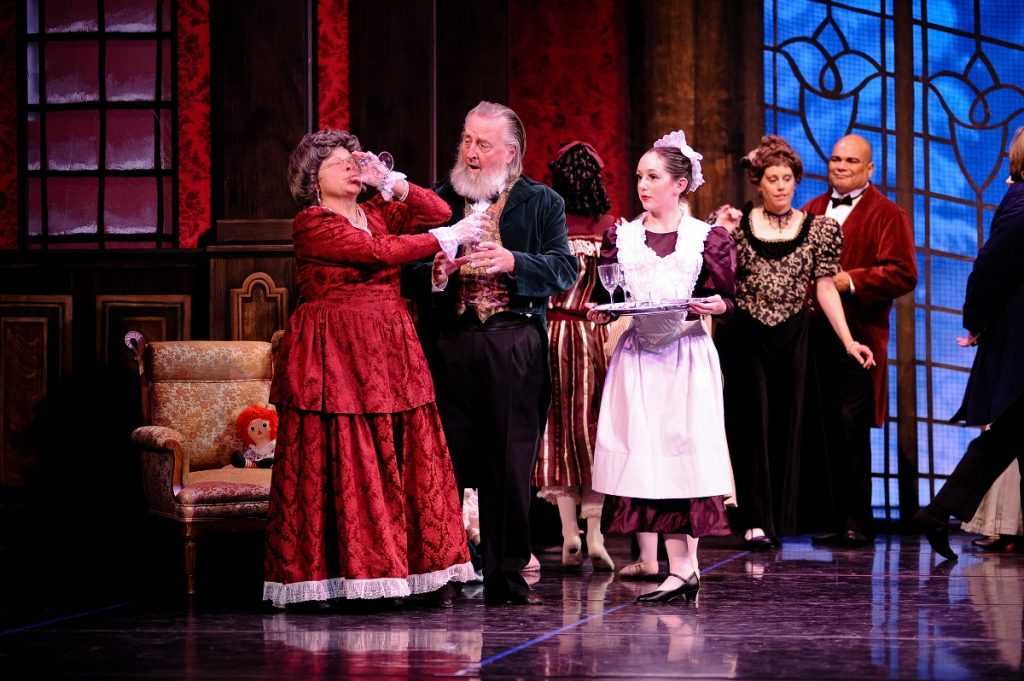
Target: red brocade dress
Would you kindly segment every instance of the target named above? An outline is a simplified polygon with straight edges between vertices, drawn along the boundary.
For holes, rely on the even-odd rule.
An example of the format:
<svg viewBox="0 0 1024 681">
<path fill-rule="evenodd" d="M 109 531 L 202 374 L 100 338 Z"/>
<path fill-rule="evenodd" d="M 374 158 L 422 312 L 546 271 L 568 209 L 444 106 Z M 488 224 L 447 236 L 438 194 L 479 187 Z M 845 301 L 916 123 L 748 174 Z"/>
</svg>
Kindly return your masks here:
<svg viewBox="0 0 1024 681">
<path fill-rule="evenodd" d="M 354 226 L 344 217 L 322 206 L 303 209 L 292 222 L 299 302 L 277 351 L 271 395 L 280 417 L 271 488 L 265 572 L 264 598 L 279 607 L 292 603 L 343 598 L 392 598 L 433 591 L 450 582 L 473 580 L 453 470 L 435 402 L 434 387 L 413 324 L 399 290 L 400 265 L 439 251 L 436 237 L 422 231 L 447 221 L 451 209 L 434 194 L 412 184 L 405 201 L 384 202 L 379 196 L 363 204 L 369 233 Z"/>
<path fill-rule="evenodd" d="M 591 490 L 594 445 L 600 401 L 607 365 L 604 347 L 608 334 L 607 328 L 587 320 L 585 304 L 590 301 L 595 288 L 600 288 L 597 269 L 603 233 L 614 225 L 613 216 L 587 217 L 566 214 L 570 252 L 579 260 L 579 275 L 573 288 L 551 297 L 547 318 L 552 379 L 552 401 L 543 442 L 534 471 L 532 485 L 540 488 L 538 496 L 556 504 L 558 496 L 567 496 L 584 502 L 581 516 L 600 516 L 602 497 Z"/>
</svg>

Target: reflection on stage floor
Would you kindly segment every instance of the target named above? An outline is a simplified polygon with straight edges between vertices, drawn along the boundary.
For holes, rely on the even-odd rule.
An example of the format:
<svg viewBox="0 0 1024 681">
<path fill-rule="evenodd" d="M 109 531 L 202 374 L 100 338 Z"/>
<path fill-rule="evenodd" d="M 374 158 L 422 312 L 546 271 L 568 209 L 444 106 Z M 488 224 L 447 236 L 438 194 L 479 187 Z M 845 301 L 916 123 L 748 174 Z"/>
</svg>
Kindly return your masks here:
<svg viewBox="0 0 1024 681">
<path fill-rule="evenodd" d="M 561 570 L 558 553 L 541 554 L 543 567 L 533 587 L 547 599 L 543 606 L 484 606 L 479 585 L 465 585 L 453 609 L 439 610 L 420 602 L 392 602 L 317 614 L 274 611 L 255 603 L 251 594 L 236 594 L 226 601 L 201 602 L 190 608 L 162 603 L 145 593 L 127 594 L 124 600 L 61 612 L 56 605 L 34 620 L 28 610 L 5 614 L 0 642 L 0 666 L 6 679 L 38 677 L 249 679 L 546 679 L 659 679 L 663 678 L 766 679 L 1019 679 L 1022 675 L 1022 616 L 1024 612 L 1024 553 L 986 554 L 974 550 L 967 535 L 953 533 L 959 562 L 943 562 L 916 536 L 879 536 L 870 548 L 824 549 L 812 546 L 808 537 L 789 538 L 777 552 L 749 553 L 727 539 L 702 541 L 700 593 L 697 602 L 647 606 L 634 600 L 657 583 L 616 581 L 611 574 Z M 629 561 L 628 541 L 610 540 L 613 556 L 621 565 Z"/>
</svg>

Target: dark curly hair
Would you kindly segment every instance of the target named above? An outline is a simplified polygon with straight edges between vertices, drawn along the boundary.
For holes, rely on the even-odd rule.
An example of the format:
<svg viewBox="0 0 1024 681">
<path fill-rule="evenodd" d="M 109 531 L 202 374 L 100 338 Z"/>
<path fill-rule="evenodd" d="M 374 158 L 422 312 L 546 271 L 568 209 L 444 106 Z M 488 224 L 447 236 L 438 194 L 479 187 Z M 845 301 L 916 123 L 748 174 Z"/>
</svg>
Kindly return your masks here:
<svg viewBox="0 0 1024 681">
<path fill-rule="evenodd" d="M 603 182 L 601 167 L 587 148 L 581 143 L 577 143 L 564 152 L 561 156 L 548 163 L 552 178 L 552 188 L 565 200 L 565 213 L 588 217 L 598 217 L 608 212 L 612 206 Z"/>
<path fill-rule="evenodd" d="M 343 147 L 351 152 L 362 151 L 358 139 L 347 131 L 326 128 L 317 132 L 305 134 L 291 155 L 288 170 L 288 185 L 293 198 L 302 208 L 318 204 L 318 174 L 322 163 L 336 148 Z"/>
<path fill-rule="evenodd" d="M 800 182 L 803 175 L 803 167 L 801 159 L 784 138 L 776 135 L 766 135 L 761 137 L 759 146 L 754 149 L 741 159 L 741 165 L 747 169 L 751 184 L 759 184 L 767 168 L 774 166 L 782 166 L 790 168 L 794 175 L 796 182 Z"/>
</svg>

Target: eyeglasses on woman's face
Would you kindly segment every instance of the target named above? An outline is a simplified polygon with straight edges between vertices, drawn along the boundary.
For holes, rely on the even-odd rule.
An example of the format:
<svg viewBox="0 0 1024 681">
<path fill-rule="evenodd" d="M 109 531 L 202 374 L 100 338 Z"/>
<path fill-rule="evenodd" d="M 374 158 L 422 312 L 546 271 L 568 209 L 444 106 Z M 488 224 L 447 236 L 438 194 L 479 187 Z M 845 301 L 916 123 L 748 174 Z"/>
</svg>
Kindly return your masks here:
<svg viewBox="0 0 1024 681">
<path fill-rule="evenodd" d="M 320 169 L 320 175 L 335 168 L 339 168 L 343 173 L 350 174 L 357 173 L 359 169 L 358 163 L 352 156 L 340 159 L 330 159 L 323 164 Z"/>
</svg>

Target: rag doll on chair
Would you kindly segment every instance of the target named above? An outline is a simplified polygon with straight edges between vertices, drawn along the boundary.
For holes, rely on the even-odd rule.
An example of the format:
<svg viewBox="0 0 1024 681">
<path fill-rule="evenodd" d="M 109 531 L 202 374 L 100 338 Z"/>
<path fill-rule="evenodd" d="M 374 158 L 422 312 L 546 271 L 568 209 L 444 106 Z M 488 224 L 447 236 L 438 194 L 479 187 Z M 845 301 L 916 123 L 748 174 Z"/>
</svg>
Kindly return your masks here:
<svg viewBox="0 0 1024 681">
<path fill-rule="evenodd" d="M 273 462 L 278 426 L 278 415 L 275 410 L 257 405 L 253 405 L 244 409 L 236 419 L 236 425 L 239 436 L 247 448 L 243 451 L 234 451 L 231 458 L 232 464 L 239 468 L 270 468 Z"/>
</svg>

